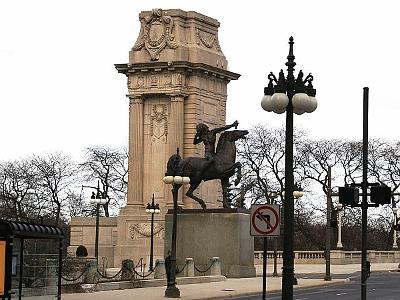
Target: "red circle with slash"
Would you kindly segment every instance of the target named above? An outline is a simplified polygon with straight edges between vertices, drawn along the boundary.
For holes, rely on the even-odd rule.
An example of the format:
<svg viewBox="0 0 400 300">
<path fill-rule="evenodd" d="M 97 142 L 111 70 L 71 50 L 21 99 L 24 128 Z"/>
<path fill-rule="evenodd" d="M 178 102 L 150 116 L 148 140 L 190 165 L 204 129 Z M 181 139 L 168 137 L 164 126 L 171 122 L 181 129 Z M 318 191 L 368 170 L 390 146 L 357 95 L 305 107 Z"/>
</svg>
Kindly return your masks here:
<svg viewBox="0 0 400 300">
<path fill-rule="evenodd" d="M 254 213 L 252 217 L 252 223 L 254 230 L 258 232 L 259 234 L 263 234 L 266 235 L 271 233 L 274 232 L 277 227 L 279 223 L 279 219 L 278 214 L 274 209 L 269 206 L 262 206 L 258 208 L 257 208 Z M 260 212 L 263 210 L 268 210 L 272 212 L 275 217 L 275 224 L 274 224 L 265 218 L 263 214 Z M 258 215 L 260 219 L 268 225 L 266 226 L 270 228 L 266 230 L 259 228 L 258 228 L 256 224 L 256 219 Z"/>
</svg>

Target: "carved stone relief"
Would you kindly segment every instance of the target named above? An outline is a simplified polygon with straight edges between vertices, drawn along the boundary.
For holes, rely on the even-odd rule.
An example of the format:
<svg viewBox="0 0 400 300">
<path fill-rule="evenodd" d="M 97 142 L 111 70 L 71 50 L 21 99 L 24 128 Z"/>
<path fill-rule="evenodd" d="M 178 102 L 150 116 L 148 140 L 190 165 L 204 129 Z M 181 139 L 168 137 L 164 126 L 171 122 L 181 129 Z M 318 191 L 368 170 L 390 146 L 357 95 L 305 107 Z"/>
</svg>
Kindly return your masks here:
<svg viewBox="0 0 400 300">
<path fill-rule="evenodd" d="M 134 240 L 151 237 L 151 224 L 149 223 L 134 223 L 136 224 L 132 224 L 128 227 L 130 239 Z M 164 239 L 164 227 L 163 225 L 158 223 L 154 223 L 154 228 L 153 235 L 155 238 Z"/>
<path fill-rule="evenodd" d="M 141 25 L 141 30 L 137 41 L 131 50 L 140 51 L 144 46 L 150 55 L 151 60 L 159 60 L 159 55 L 164 48 L 168 46 L 169 48 L 174 49 L 179 46 L 174 42 L 175 37 L 173 33 L 174 29 L 174 24 L 173 19 L 169 16 L 161 9 L 153 9 L 151 16 L 145 17 L 140 19 Z"/>
<path fill-rule="evenodd" d="M 167 74 L 165 75 L 164 76 L 164 85 L 169 86 L 172 84 L 172 76 L 171 74 Z"/>
<path fill-rule="evenodd" d="M 183 84 L 183 76 L 180 74 L 167 73 L 165 74 L 157 74 L 135 75 L 131 76 L 128 81 L 128 90 L 131 91 L 137 89 L 149 88 L 168 87 L 181 87 Z"/>
<path fill-rule="evenodd" d="M 166 104 L 157 104 L 152 106 L 151 118 L 151 122 L 150 126 L 152 141 L 154 142 L 157 140 L 161 140 L 162 142 L 166 142 L 166 138 L 168 131 L 167 112 L 167 108 Z"/>
<path fill-rule="evenodd" d="M 158 76 L 156 75 L 151 75 L 151 85 L 152 87 L 157 86 L 158 86 Z"/>
<path fill-rule="evenodd" d="M 200 45 L 202 44 L 203 45 L 208 48 L 215 48 L 216 51 L 221 52 L 220 46 L 219 44 L 217 35 L 197 28 L 196 30 L 197 44 Z"/>
</svg>

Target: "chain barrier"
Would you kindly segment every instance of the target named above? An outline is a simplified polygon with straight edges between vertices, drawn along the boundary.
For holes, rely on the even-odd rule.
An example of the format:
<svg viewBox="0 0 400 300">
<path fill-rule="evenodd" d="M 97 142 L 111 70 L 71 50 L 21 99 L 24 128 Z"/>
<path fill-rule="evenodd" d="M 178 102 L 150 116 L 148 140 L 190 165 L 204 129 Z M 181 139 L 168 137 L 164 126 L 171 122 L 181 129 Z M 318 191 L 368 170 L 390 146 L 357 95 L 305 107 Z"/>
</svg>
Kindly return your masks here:
<svg viewBox="0 0 400 300">
<path fill-rule="evenodd" d="M 61 277 L 63 280 L 71 282 L 79 280 L 85 273 L 87 271 L 88 267 L 88 265 L 86 265 L 83 271 L 78 277 L 70 279 L 71 278 L 68 278 L 64 277 L 61 273 Z"/>
<path fill-rule="evenodd" d="M 158 263 L 157 261 L 155 265 L 152 270 L 153 271 L 151 271 L 147 274 L 146 275 L 142 275 L 135 270 L 135 268 L 133 268 L 133 273 L 139 277 L 144 279 L 145 278 L 149 277 L 152 273 L 154 273 L 156 268 L 158 264 Z"/>
<path fill-rule="evenodd" d="M 181 270 L 180 271 L 177 265 L 176 268 L 176 274 L 179 274 L 183 272 L 186 267 L 188 263 L 186 260 L 185 264 Z"/>
<path fill-rule="evenodd" d="M 210 270 L 213 265 L 214 265 L 215 261 L 216 260 L 213 260 L 210 266 L 204 270 L 201 270 L 196 267 L 196 264 L 194 264 L 194 267 L 197 272 L 201 273 L 205 273 Z"/>
<path fill-rule="evenodd" d="M 120 275 L 122 273 L 123 269 L 122 267 L 116 274 L 110 277 L 108 277 L 105 275 L 103 275 L 97 268 L 97 274 L 101 275 L 99 276 L 106 279 L 113 279 Z"/>
</svg>

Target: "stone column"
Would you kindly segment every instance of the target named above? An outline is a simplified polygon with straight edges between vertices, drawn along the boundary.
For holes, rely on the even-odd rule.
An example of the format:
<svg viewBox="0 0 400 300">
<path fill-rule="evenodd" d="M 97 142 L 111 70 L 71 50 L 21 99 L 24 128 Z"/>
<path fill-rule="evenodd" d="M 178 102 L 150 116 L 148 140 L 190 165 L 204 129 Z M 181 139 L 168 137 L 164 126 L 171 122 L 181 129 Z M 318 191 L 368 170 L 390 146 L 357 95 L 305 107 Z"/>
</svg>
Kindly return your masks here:
<svg viewBox="0 0 400 300">
<path fill-rule="evenodd" d="M 170 100 L 171 104 L 170 105 L 170 115 L 168 135 L 170 149 L 171 155 L 176 153 L 176 148 L 180 147 L 180 155 L 183 156 L 183 143 L 184 121 L 184 95 L 171 95 Z"/>
<path fill-rule="evenodd" d="M 143 98 L 140 96 L 129 96 L 130 100 L 129 111 L 129 165 L 128 196 L 127 205 L 143 205 L 143 166 L 144 136 L 143 129 L 144 125 Z"/>
<path fill-rule="evenodd" d="M 179 153 L 182 158 L 184 155 L 183 143 L 184 123 L 184 95 L 170 95 L 170 108 L 169 119 L 168 138 L 169 152 L 171 156 L 176 153 L 178 147 L 180 151 Z M 178 205 L 183 205 L 182 198 L 182 193 L 183 187 L 181 187 L 179 191 L 178 198 Z M 173 201 L 172 196 L 168 197 L 167 206 L 173 206 Z"/>
</svg>

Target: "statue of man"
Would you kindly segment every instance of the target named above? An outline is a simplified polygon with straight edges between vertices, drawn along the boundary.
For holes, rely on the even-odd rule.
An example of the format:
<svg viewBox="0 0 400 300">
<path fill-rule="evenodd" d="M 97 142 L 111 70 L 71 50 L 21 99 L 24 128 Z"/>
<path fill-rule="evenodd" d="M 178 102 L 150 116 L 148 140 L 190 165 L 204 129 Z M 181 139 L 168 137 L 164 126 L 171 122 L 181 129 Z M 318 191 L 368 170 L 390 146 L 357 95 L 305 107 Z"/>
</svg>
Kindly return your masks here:
<svg viewBox="0 0 400 300">
<path fill-rule="evenodd" d="M 212 129 L 210 130 L 208 126 L 203 123 L 199 123 L 196 127 L 196 134 L 193 141 L 195 145 L 203 142 L 205 147 L 205 157 L 208 162 L 205 165 L 202 171 L 202 175 L 214 162 L 215 151 L 216 133 L 220 133 L 233 127 L 237 128 L 238 124 L 239 124 L 237 120 L 230 125 L 228 125 Z"/>
</svg>

